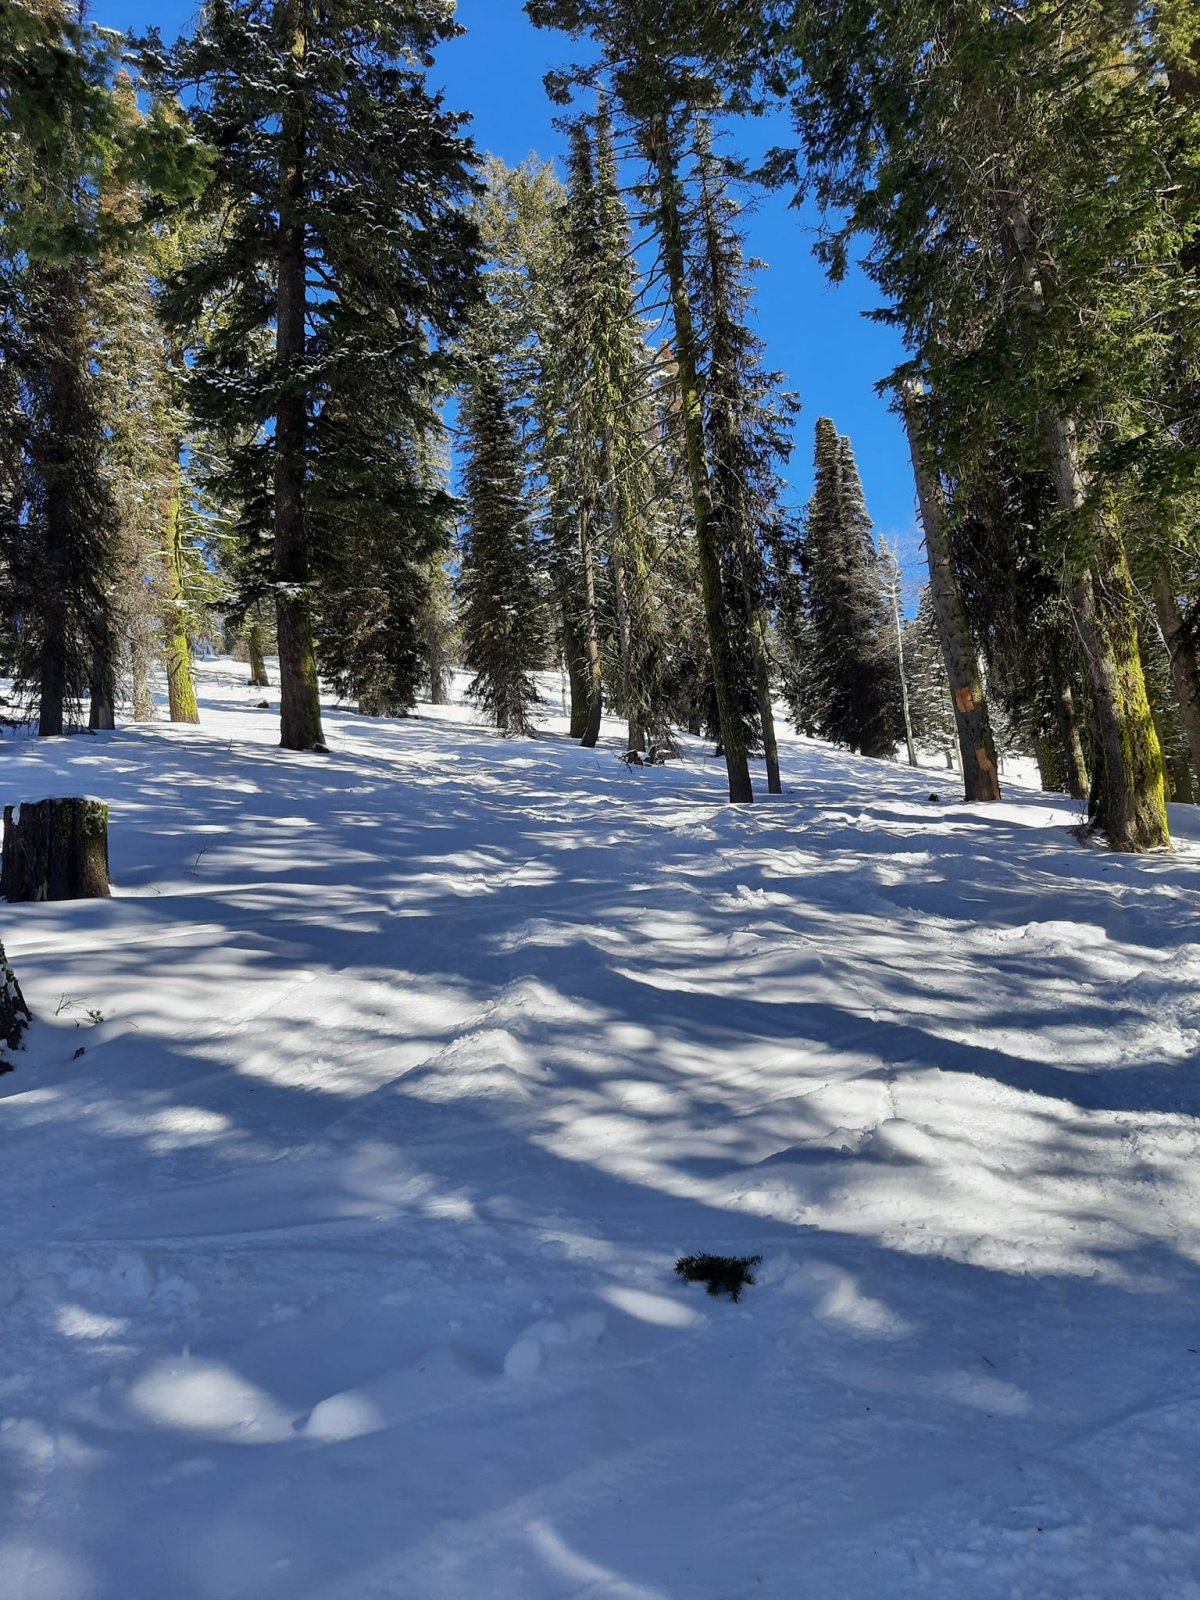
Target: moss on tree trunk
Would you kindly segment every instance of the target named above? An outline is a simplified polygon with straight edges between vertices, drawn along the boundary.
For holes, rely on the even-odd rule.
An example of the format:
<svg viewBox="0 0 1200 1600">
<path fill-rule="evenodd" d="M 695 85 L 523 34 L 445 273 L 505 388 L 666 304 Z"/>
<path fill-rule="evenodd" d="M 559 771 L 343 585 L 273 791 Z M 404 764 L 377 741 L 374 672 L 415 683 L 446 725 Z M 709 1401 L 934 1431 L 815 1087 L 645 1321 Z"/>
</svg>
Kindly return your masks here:
<svg viewBox="0 0 1200 1600">
<path fill-rule="evenodd" d="M 107 840 L 108 808 L 103 802 L 84 798 L 61 798 L 35 801 L 5 807 L 3 851 L 0 863 L 0 893 L 9 902 L 51 901 L 103 897 L 110 895 Z"/>
<path fill-rule="evenodd" d="M 908 436 L 930 574 L 930 589 L 942 655 L 950 685 L 966 800 L 992 802 L 1001 798 L 994 740 L 978 660 L 957 575 L 953 565 L 949 527 L 941 482 L 932 459 L 926 436 L 924 391 L 919 383 L 909 383 L 901 394 L 902 413 Z"/>
</svg>

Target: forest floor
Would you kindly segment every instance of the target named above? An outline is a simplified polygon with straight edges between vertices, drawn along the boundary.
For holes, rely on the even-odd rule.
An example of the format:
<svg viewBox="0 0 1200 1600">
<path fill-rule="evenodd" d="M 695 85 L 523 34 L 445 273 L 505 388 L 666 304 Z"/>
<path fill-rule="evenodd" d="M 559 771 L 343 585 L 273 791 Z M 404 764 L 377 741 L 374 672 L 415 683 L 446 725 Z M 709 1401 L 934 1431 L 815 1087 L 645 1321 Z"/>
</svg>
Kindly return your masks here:
<svg viewBox="0 0 1200 1600">
<path fill-rule="evenodd" d="M 1200 1598 L 1200 824 L 1180 809 L 1176 854 L 1124 859 L 1076 841 L 1070 803 L 1023 792 L 987 810 L 953 803 L 957 780 L 787 741 L 784 796 L 743 810 L 722 804 L 722 769 L 696 745 L 667 769 L 625 772 L 615 726 L 595 754 L 576 748 L 553 717 L 538 740 L 501 741 L 458 705 L 387 723 L 330 710 L 328 758 L 286 755 L 242 668 L 219 660 L 203 668 L 201 727 L 133 726 L 99 738 L 0 741 L 0 800 L 89 792 L 111 803 L 112 900 L 3 908 L 2 936 L 38 1019 L 0 1094 L 0 1594 L 7 1600 L 1135 1600 Z M 674 1276 L 676 1256 L 697 1251 L 763 1256 L 755 1285 L 734 1305 Z"/>
</svg>

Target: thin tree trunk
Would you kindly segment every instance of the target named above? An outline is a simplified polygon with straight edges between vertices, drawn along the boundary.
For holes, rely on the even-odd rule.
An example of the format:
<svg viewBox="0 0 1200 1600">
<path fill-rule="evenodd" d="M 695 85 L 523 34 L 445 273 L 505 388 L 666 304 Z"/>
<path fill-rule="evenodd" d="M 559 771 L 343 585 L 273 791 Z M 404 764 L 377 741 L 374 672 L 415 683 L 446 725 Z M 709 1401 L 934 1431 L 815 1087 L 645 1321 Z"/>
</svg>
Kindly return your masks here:
<svg viewBox="0 0 1200 1600">
<path fill-rule="evenodd" d="M 942 485 L 929 452 L 924 425 L 925 399 L 921 384 L 906 383 L 901 395 L 902 411 L 909 442 L 928 561 L 931 595 L 954 711 L 965 796 L 968 801 L 998 801 L 1001 796 L 994 743 L 979 664 L 971 636 L 965 605 L 952 559 L 950 536 Z"/>
<path fill-rule="evenodd" d="M 770 686 L 769 653 L 767 643 L 765 622 L 761 609 L 755 605 L 747 583 L 744 595 L 750 626 L 750 642 L 768 785 L 768 794 L 782 794 L 781 774 Z"/>
<path fill-rule="evenodd" d="M 247 632 L 247 645 L 249 657 L 250 673 L 249 683 L 251 687 L 270 687 L 266 668 L 262 644 L 262 631 L 259 622 L 251 622 Z"/>
<path fill-rule="evenodd" d="M 69 630 L 68 595 L 79 586 L 80 575 L 71 571 L 69 530 L 71 511 L 65 479 L 71 442 L 57 426 L 36 446 L 45 490 L 45 557 L 40 579 L 43 591 L 41 609 L 42 631 L 39 670 L 39 737 L 58 736 L 64 734 L 69 672 Z M 38 333 L 46 348 L 47 411 L 56 420 L 73 416 L 78 375 L 71 360 L 78 307 L 70 291 L 70 275 L 62 268 L 45 270 L 38 299 L 46 327 Z"/>
<path fill-rule="evenodd" d="M 621 555 L 613 550 L 612 565 L 617 614 L 619 643 L 625 687 L 626 712 L 628 719 L 628 750 L 640 752 L 645 748 L 645 735 L 639 715 L 640 698 L 636 681 L 636 670 L 625 565 Z"/>
<path fill-rule="evenodd" d="M 1086 800 L 1089 794 L 1090 782 L 1073 692 L 1060 662 L 1056 659 L 1054 665 L 1055 678 L 1052 687 L 1053 706 L 1066 765 L 1065 778 L 1067 792 L 1076 800 Z"/>
<path fill-rule="evenodd" d="M 910 767 L 915 768 L 919 766 L 913 735 L 909 692 L 907 681 L 898 585 L 898 559 L 895 551 L 890 551 L 881 535 L 881 543 L 888 561 L 889 591 L 897 642 L 897 655 L 907 756 Z"/>
<path fill-rule="evenodd" d="M 738 712 L 734 656 L 727 633 L 720 554 L 713 522 L 712 492 L 703 429 L 703 416 L 698 375 L 698 350 L 688 290 L 681 200 L 666 115 L 654 114 L 648 123 L 648 152 L 656 172 L 664 262 L 672 302 L 681 407 L 707 629 L 722 746 L 724 750 L 731 803 L 753 803 L 746 745 Z"/>
<path fill-rule="evenodd" d="M 588 711 L 587 722 L 579 744 L 585 748 L 593 748 L 598 741 L 603 709 L 603 674 L 599 643 L 594 569 L 590 535 L 590 511 L 584 504 L 579 510 L 578 524 L 581 555 L 585 586 L 585 629 L 588 672 Z"/>
<path fill-rule="evenodd" d="M 166 566 L 167 570 L 166 603 L 163 620 L 164 647 L 170 722 L 194 724 L 200 722 L 192 670 L 191 648 L 187 632 L 183 593 L 183 568 L 180 517 L 180 487 L 176 473 L 166 511 Z"/>
<path fill-rule="evenodd" d="M 285 388 L 278 401 L 275 423 L 275 541 L 281 708 L 281 746 L 295 750 L 324 749 L 317 672 L 308 605 L 309 558 L 304 502 L 306 469 L 307 403 L 300 376 L 306 349 L 306 240 L 302 211 L 305 198 L 305 131 L 295 103 L 307 45 L 303 5 L 292 0 L 291 72 L 282 116 L 279 220 L 276 351 Z"/>
<path fill-rule="evenodd" d="M 1155 609 L 1170 663 L 1172 679 L 1182 724 L 1187 740 L 1193 769 L 1200 773 L 1200 673 L 1195 642 L 1180 610 L 1169 571 L 1165 564 L 1160 564 L 1155 571 L 1153 582 Z"/>
</svg>

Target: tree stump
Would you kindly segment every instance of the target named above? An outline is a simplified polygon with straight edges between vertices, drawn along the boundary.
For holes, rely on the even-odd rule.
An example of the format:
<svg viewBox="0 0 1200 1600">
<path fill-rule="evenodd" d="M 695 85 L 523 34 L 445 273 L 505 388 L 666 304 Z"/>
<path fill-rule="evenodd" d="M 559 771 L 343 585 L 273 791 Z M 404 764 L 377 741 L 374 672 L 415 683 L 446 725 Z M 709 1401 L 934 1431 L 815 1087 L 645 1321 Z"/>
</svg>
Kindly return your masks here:
<svg viewBox="0 0 1200 1600">
<path fill-rule="evenodd" d="M 17 1049 L 22 1034 L 31 1017 L 14 974 L 7 961 L 2 943 L 0 943 L 0 1039 L 11 1049 Z"/>
<path fill-rule="evenodd" d="M 109 896 L 107 829 L 108 813 L 106 803 L 84 798 L 60 798 L 28 802 L 4 808 L 3 856 L 0 865 L 0 895 L 9 902 L 50 901 Z"/>
</svg>

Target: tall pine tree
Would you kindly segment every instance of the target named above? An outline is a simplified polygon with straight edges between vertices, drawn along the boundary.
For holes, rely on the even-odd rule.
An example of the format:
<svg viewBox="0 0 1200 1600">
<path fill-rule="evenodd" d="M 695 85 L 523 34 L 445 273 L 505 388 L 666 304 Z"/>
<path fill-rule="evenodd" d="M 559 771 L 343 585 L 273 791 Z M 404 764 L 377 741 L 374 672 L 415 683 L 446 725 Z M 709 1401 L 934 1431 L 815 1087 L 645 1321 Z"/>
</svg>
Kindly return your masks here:
<svg viewBox="0 0 1200 1600">
<path fill-rule="evenodd" d="M 525 499 L 524 466 L 517 429 L 495 366 L 485 359 L 476 363 L 463 403 L 466 462 L 463 475 L 465 510 L 460 579 L 461 624 L 466 666 L 474 673 L 468 691 L 505 735 L 531 734 L 538 695 L 534 674 L 543 663 L 546 642 L 543 612 L 535 574 L 529 513 Z"/>
<path fill-rule="evenodd" d="M 448 382 L 447 348 L 473 298 L 476 275 L 475 233 L 463 207 L 473 188 L 473 152 L 456 117 L 426 87 L 434 47 L 459 31 L 439 0 L 212 0 L 195 33 L 159 64 L 169 83 L 194 85 L 193 126 L 214 151 L 212 178 L 202 203 L 226 222 L 176 280 L 169 304 L 180 324 L 193 330 L 192 394 L 202 422 L 234 432 L 226 484 L 247 548 L 269 546 L 268 584 L 275 600 L 281 683 L 281 743 L 295 750 L 322 747 L 312 597 L 348 564 L 403 562 L 415 522 L 426 550 L 438 540 L 446 505 L 414 478 L 414 447 L 431 425 L 430 407 Z M 422 562 L 407 573 L 415 592 L 394 617 L 398 628 L 415 631 L 424 597 Z M 357 548 L 359 522 L 404 506 L 368 549 Z M 342 606 L 378 602 L 378 584 L 351 584 Z M 218 300 L 222 316 L 205 322 L 205 309 Z"/>
</svg>

